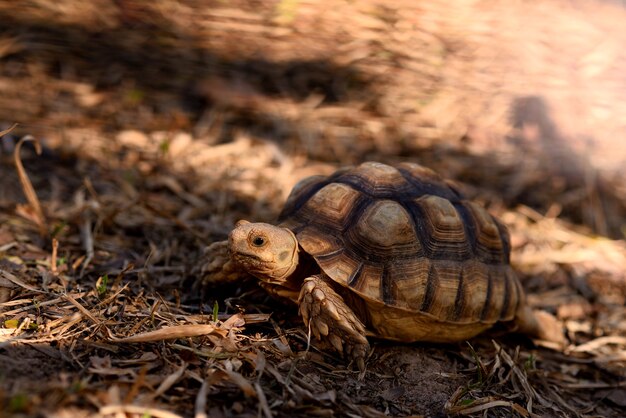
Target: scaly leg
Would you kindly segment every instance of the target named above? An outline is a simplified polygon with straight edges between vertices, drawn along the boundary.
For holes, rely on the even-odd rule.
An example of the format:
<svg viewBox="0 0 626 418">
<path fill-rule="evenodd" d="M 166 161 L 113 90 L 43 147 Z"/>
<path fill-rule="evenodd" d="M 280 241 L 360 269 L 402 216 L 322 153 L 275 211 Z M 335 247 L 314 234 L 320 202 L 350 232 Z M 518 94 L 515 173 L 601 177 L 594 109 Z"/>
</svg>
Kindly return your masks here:
<svg viewBox="0 0 626 418">
<path fill-rule="evenodd" d="M 204 253 L 199 264 L 196 268 L 196 273 L 200 273 L 200 285 L 216 285 L 224 283 L 232 283 L 249 276 L 243 269 L 231 260 L 228 248 L 228 240 L 213 243 L 204 249 Z"/>
<path fill-rule="evenodd" d="M 300 306 L 299 310 L 305 323 L 318 339 L 326 338 L 338 352 L 345 353 L 353 359 L 362 372 L 365 367 L 365 359 L 369 351 L 369 345 L 365 335 L 365 327 L 339 294 L 337 294 L 327 282 L 327 278 L 322 275 L 315 275 L 305 279 L 301 289 L 298 301 Z"/>
<path fill-rule="evenodd" d="M 564 333 L 563 324 L 556 318 L 548 312 L 540 310 L 534 310 L 528 306 L 524 306 L 518 313 L 515 321 L 518 327 L 517 331 L 537 338 L 555 343 L 563 348 L 567 343 Z"/>
</svg>

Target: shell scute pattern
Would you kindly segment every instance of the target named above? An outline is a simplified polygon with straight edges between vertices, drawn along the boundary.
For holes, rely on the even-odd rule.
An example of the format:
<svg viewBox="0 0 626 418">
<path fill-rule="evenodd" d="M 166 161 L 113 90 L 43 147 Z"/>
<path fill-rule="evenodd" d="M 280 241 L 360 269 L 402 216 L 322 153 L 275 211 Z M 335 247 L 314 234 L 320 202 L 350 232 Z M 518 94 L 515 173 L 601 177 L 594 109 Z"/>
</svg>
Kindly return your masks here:
<svg viewBox="0 0 626 418">
<path fill-rule="evenodd" d="M 381 292 L 384 292 L 382 288 L 384 273 L 384 266 L 379 264 L 364 264 L 362 269 L 359 275 L 355 277 L 351 286 L 356 291 L 360 294 L 366 297 L 374 300 L 378 300 L 382 299 Z"/>
<path fill-rule="evenodd" d="M 485 305 L 488 304 L 488 292 L 490 268 L 484 264 L 478 261 L 464 263 L 463 268 L 463 279 L 462 306 L 466 316 L 469 318 L 475 318 L 480 319 Z"/>
<path fill-rule="evenodd" d="M 366 194 L 376 196 L 379 198 L 394 198 L 399 195 L 411 193 L 412 188 L 411 184 L 403 177 L 399 171 L 392 167 L 379 163 L 370 162 L 362 164 L 347 172 L 338 181 L 344 182 Z"/>
<path fill-rule="evenodd" d="M 304 181 L 294 188 L 280 217 L 281 225 L 294 231 L 303 250 L 314 257 L 322 270 L 336 282 L 351 289 L 366 299 L 431 316 L 438 320 L 457 323 L 491 323 L 512 318 L 523 297 L 522 289 L 508 263 L 509 243 L 506 228 L 481 207 L 465 200 L 433 171 L 416 164 L 404 163 L 394 167 L 378 163 L 366 163 L 354 168 L 340 171 L 328 177 L 319 176 Z"/>
<path fill-rule="evenodd" d="M 391 285 L 391 296 L 398 307 L 409 309 L 417 307 L 421 307 L 425 299 L 425 292 L 416 292 L 415 289 L 427 289 L 432 263 L 427 257 L 416 257 L 403 260 L 395 264 L 393 268 L 389 269 L 389 281 Z"/>
<path fill-rule="evenodd" d="M 352 211 L 358 198 L 360 193 L 344 184 L 338 183 L 330 183 L 318 190 L 302 207 L 299 214 L 306 219 L 311 219 L 315 217 L 317 223 L 328 227 L 334 230 L 344 230 L 349 219 L 349 215 Z"/>
<path fill-rule="evenodd" d="M 441 197 L 432 195 L 417 198 L 415 202 L 425 220 L 424 224 L 427 231 L 427 234 L 420 234 L 419 238 L 426 241 L 425 246 L 428 250 L 427 254 L 432 258 L 437 259 L 452 259 L 465 260 L 471 257 L 471 248 L 466 236 L 464 222 L 454 206 L 450 201 Z"/>
<path fill-rule="evenodd" d="M 502 238 L 502 227 L 500 227 L 494 217 L 489 214 L 485 209 L 472 202 L 465 202 L 462 207 L 469 211 L 474 222 L 471 224 L 475 226 L 475 251 L 478 258 L 487 262 L 498 263 L 496 262 L 508 263 L 508 255 L 504 246 L 505 241 Z M 506 241 L 508 241 L 508 236 L 506 236 Z"/>
<path fill-rule="evenodd" d="M 358 218 L 354 227 L 346 231 L 348 239 L 365 254 L 375 254 L 385 257 L 394 257 L 398 258 L 412 256 L 421 252 L 421 247 L 415 236 L 413 225 L 410 216 L 400 203 L 385 199 L 371 203 Z"/>
</svg>

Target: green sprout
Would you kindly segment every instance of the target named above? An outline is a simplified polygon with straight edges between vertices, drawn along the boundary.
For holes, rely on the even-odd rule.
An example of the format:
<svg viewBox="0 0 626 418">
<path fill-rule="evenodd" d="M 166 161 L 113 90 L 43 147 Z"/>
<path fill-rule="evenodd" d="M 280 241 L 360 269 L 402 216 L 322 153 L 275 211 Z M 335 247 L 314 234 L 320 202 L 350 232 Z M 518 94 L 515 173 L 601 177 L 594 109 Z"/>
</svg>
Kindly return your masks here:
<svg viewBox="0 0 626 418">
<path fill-rule="evenodd" d="M 132 103 L 138 104 L 138 103 L 142 102 L 145 97 L 145 92 L 141 90 L 137 89 L 133 89 L 127 92 L 127 100 Z"/>
<path fill-rule="evenodd" d="M 106 292 L 107 291 L 108 279 L 108 275 L 106 274 L 102 276 L 101 275 L 100 284 L 96 286 L 98 287 L 96 289 L 98 293 L 99 296 L 103 296 Z"/>
<path fill-rule="evenodd" d="M 9 411 L 14 413 L 25 412 L 27 411 L 29 404 L 29 400 L 27 395 L 23 394 L 18 394 L 10 398 L 8 408 Z"/>
<path fill-rule="evenodd" d="M 477 386 L 480 387 L 484 382 L 485 375 L 484 371 L 483 366 L 478 355 L 472 345 L 468 342 L 467 343 L 467 344 L 472 355 L 475 361 L 478 375 L 478 379 Z"/>
<path fill-rule="evenodd" d="M 213 311 L 213 321 L 216 322 L 218 321 L 219 305 L 217 301 L 214 302 Z"/>
<path fill-rule="evenodd" d="M 536 368 L 536 359 L 535 355 L 531 353 L 524 363 L 524 371 L 533 370 Z"/>
</svg>

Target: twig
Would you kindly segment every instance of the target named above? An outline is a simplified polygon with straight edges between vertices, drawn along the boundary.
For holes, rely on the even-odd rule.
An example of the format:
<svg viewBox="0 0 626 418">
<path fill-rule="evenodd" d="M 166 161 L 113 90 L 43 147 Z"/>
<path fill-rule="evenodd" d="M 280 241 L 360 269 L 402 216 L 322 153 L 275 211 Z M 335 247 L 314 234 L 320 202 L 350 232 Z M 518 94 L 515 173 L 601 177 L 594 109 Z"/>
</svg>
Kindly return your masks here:
<svg viewBox="0 0 626 418">
<path fill-rule="evenodd" d="M 82 314 L 88 318 L 96 325 L 100 325 L 102 321 L 100 321 L 91 314 L 85 307 L 81 305 L 78 301 L 68 294 L 62 298 L 69 302 L 77 308 Z"/>
<path fill-rule="evenodd" d="M 3 270 L 0 270 L 0 278 L 3 278 L 11 282 L 17 286 L 21 287 L 30 291 L 40 293 L 46 293 L 41 290 L 29 285 L 25 283 L 20 279 L 11 273 L 7 271 Z"/>
<path fill-rule="evenodd" d="M 206 411 L 206 402 L 208 390 L 209 386 L 206 379 L 205 379 L 202 384 L 198 393 L 196 397 L 194 409 L 195 413 L 193 418 L 208 418 Z"/>
<path fill-rule="evenodd" d="M 38 198 L 26 171 L 21 161 L 20 154 L 22 144 L 27 141 L 33 141 L 37 155 L 41 155 L 42 150 L 39 141 L 35 138 L 29 135 L 26 135 L 19 140 L 14 150 L 14 162 L 23 191 L 25 196 L 35 215 L 35 221 L 39 229 L 40 235 L 45 236 L 47 233 L 47 224 Z"/>
<path fill-rule="evenodd" d="M 626 345 L 626 337 L 620 336 L 603 336 L 605 337 L 600 337 L 583 344 L 577 346 L 572 349 L 571 352 L 592 352 L 597 349 L 605 345 L 611 344 L 622 345 Z"/>
<path fill-rule="evenodd" d="M 18 125 L 17 123 L 14 123 L 11 127 L 2 131 L 0 131 L 0 138 L 14 130 Z"/>
<path fill-rule="evenodd" d="M 272 412 L 271 411 L 262 387 L 261 386 L 259 382 L 255 382 L 254 386 L 256 391 L 259 402 L 259 407 L 263 412 L 266 418 L 272 418 L 273 416 Z"/>
<path fill-rule="evenodd" d="M 52 241 L 52 245 L 51 264 L 51 272 L 54 274 L 58 273 L 57 272 L 57 262 L 58 244 L 59 244 L 57 239 L 53 237 Z"/>
<path fill-rule="evenodd" d="M 33 309 L 37 309 L 41 307 L 46 306 L 54 305 L 63 300 L 64 300 L 64 297 L 60 297 L 55 299 L 47 301 L 35 303 L 24 307 L 5 312 L 0 313 L 0 318 L 5 316 L 9 316 Z"/>
<path fill-rule="evenodd" d="M 132 405 L 109 405 L 107 406 L 103 406 L 99 411 L 99 415 L 102 416 L 124 414 L 130 414 L 142 416 L 150 416 L 158 418 L 182 418 L 180 415 L 167 411 L 155 408 Z"/>
<path fill-rule="evenodd" d="M 160 396 L 168 390 L 182 377 L 184 373 L 187 368 L 187 363 L 183 362 L 177 370 L 166 377 L 159 386 L 151 397 L 155 398 Z"/>
<path fill-rule="evenodd" d="M 111 341 L 122 343 L 136 343 L 151 342 L 190 337 L 201 336 L 213 333 L 217 329 L 214 325 L 206 324 L 188 324 L 186 325 L 182 325 L 166 327 L 160 329 L 139 334 L 124 338 L 111 337 Z"/>
<path fill-rule="evenodd" d="M 83 240 L 84 247 L 86 252 L 86 257 L 82 265 L 79 277 L 83 277 L 84 274 L 87 267 L 93 258 L 94 256 L 94 245 L 93 236 L 91 228 L 91 217 L 87 214 L 84 219 L 80 229 Z"/>
</svg>

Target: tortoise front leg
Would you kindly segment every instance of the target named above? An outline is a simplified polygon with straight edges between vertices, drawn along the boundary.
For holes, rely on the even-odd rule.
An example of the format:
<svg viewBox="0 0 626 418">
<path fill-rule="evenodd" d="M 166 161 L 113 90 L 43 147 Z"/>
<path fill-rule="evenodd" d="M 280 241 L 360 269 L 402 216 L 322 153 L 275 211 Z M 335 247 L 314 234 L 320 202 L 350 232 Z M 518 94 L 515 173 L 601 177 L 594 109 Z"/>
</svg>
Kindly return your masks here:
<svg viewBox="0 0 626 418">
<path fill-rule="evenodd" d="M 365 335 L 365 327 L 339 294 L 334 291 L 328 282 L 328 278 L 322 275 L 315 275 L 305 279 L 301 289 L 298 301 L 300 307 L 299 311 L 305 323 L 318 339 L 326 338 L 338 352 L 347 354 L 354 360 L 361 371 L 365 369 L 365 358 L 369 351 L 369 345 Z"/>
<path fill-rule="evenodd" d="M 204 249 L 204 253 L 195 271 L 200 274 L 200 284 L 206 286 L 216 285 L 235 282 L 249 276 L 244 270 L 231 259 L 228 248 L 229 243 L 226 239 L 225 241 L 214 242 Z"/>
</svg>

